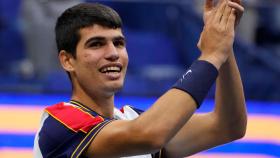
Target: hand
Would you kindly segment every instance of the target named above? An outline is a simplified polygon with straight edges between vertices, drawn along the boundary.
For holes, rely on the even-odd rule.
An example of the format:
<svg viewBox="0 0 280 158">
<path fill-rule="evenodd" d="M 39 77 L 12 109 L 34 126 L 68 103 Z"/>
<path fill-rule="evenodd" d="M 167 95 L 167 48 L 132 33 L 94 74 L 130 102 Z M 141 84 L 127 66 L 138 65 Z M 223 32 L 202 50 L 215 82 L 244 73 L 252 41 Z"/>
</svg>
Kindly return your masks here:
<svg viewBox="0 0 280 158">
<path fill-rule="evenodd" d="M 235 9 L 236 18 L 235 23 L 235 29 L 239 23 L 242 16 L 244 12 L 244 8 L 241 3 L 241 0 L 230 0 L 228 4 L 229 4 L 229 6 Z M 203 20 L 205 25 L 210 18 L 211 14 L 213 14 L 213 12 L 217 10 L 217 6 L 214 6 L 214 0 L 206 0 L 205 2 L 204 9 Z M 201 39 L 199 39 L 198 46 L 198 48 L 202 48 L 200 47 L 201 43 Z M 224 1 L 226 0 L 220 0 L 219 3 L 219 4 Z"/>
<path fill-rule="evenodd" d="M 236 19 L 235 24 L 235 26 L 236 28 L 239 23 L 244 11 L 244 7 L 242 5 L 241 0 L 227 0 L 230 7 L 234 8 L 235 9 Z M 205 3 L 204 7 L 204 11 L 203 18 L 204 24 L 208 22 L 207 21 L 210 17 L 211 13 L 215 11 L 217 6 L 214 5 L 214 0 L 206 0 Z M 219 3 L 223 2 L 224 1 L 226 0 L 220 0 Z"/>
<path fill-rule="evenodd" d="M 240 6 L 236 3 L 231 2 L 227 0 L 221 0 L 216 7 L 213 6 L 213 0 L 208 0 L 206 1 L 204 17 L 205 25 L 203 30 L 201 34 L 200 40 L 198 44 L 199 49 L 201 50 L 202 54 L 200 58 L 202 60 L 206 60 L 212 63 L 218 68 L 228 59 L 229 53 L 232 48 L 234 39 L 235 32 L 236 14 L 235 7 Z"/>
</svg>

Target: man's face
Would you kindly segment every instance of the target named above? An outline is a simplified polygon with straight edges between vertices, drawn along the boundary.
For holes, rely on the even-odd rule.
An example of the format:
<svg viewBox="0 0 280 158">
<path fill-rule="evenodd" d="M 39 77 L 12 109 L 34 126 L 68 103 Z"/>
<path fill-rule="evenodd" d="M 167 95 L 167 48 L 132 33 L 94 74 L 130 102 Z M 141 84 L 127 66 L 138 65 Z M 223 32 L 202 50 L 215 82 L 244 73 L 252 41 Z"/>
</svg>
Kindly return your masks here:
<svg viewBox="0 0 280 158">
<path fill-rule="evenodd" d="M 128 62 L 128 58 L 127 51 L 125 45 L 125 39 L 122 33 L 121 29 L 112 29 L 100 26 L 101 25 L 94 25 L 91 27 L 84 28 L 79 31 L 81 37 L 76 49 L 76 59 L 74 59 L 74 70 L 73 75 L 77 80 L 81 87 L 89 93 L 99 93 L 112 94 L 122 88 L 127 68 Z"/>
</svg>

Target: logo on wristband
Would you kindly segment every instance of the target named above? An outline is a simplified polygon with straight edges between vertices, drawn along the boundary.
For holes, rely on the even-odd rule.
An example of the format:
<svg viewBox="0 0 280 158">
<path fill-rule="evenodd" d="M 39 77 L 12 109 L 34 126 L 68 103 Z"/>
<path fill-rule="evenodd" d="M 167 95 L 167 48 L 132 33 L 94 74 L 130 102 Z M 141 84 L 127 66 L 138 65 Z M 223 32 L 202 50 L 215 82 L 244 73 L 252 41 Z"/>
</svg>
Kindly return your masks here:
<svg viewBox="0 0 280 158">
<path fill-rule="evenodd" d="M 187 75 L 192 73 L 192 70 L 188 70 L 185 74 L 184 73 L 181 79 L 181 83 L 183 80 L 183 78 L 184 80 Z"/>
</svg>

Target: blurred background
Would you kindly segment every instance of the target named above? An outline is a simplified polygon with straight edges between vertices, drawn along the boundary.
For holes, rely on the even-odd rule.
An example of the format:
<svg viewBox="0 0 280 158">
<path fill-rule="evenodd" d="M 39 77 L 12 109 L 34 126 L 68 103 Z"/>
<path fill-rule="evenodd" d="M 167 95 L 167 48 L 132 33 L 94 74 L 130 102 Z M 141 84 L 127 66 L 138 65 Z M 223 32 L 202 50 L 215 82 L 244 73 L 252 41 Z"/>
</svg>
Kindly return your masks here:
<svg viewBox="0 0 280 158">
<path fill-rule="evenodd" d="M 130 61 L 124 88 L 121 92 L 117 94 L 116 105 L 121 106 L 125 104 L 130 104 L 146 110 L 155 100 L 159 96 L 168 90 L 189 65 L 200 55 L 196 45 L 203 26 L 202 16 L 203 0 L 108 0 L 104 1 L 84 0 L 0 0 L 0 158 L 32 157 L 31 153 L 35 131 L 38 127 L 41 113 L 44 107 L 62 101 L 68 101 L 71 93 L 71 87 L 67 76 L 58 63 L 54 32 L 55 19 L 67 8 L 81 2 L 100 2 L 114 8 L 122 17 L 124 24 L 124 33 L 127 39 L 127 45 Z M 273 158 L 280 157 L 280 21 L 280 0 L 243 0 L 246 10 L 238 28 L 234 47 L 244 86 L 249 115 L 248 132 L 244 139 L 230 144 L 218 147 L 194 156 L 205 158 L 215 157 L 236 158 L 240 157 L 251 158 Z M 213 106 L 214 89 L 212 89 L 199 112 L 206 112 L 212 110 Z"/>
</svg>

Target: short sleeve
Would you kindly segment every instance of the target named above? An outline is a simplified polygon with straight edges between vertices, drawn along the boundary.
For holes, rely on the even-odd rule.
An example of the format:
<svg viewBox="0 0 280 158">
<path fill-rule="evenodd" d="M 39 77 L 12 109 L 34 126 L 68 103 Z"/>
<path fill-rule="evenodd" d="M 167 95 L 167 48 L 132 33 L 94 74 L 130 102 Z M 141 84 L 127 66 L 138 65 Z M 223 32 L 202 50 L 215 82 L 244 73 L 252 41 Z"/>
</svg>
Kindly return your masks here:
<svg viewBox="0 0 280 158">
<path fill-rule="evenodd" d="M 75 158 L 82 157 L 83 152 L 86 150 L 90 143 L 96 136 L 101 129 L 113 120 L 107 120 L 99 116 L 94 116 L 89 113 L 82 110 L 76 107 L 70 106 L 66 106 L 63 104 L 57 104 L 57 105 L 46 108 L 45 112 L 49 116 L 44 120 L 43 125 L 38 134 L 38 143 L 41 154 L 44 158 L 64 157 L 68 157 Z"/>
</svg>

